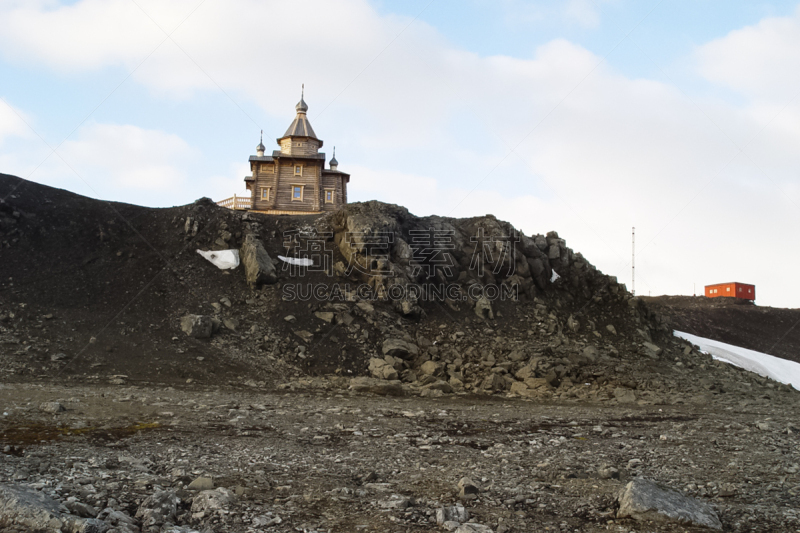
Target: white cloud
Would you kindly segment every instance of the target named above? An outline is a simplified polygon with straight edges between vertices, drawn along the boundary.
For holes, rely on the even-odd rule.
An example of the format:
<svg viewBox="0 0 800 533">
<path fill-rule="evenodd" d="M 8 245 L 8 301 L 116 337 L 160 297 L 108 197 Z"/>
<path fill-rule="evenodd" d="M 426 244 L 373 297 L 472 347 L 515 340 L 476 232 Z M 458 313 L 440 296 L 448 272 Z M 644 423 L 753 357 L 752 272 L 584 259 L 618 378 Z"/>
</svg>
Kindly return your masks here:
<svg viewBox="0 0 800 533">
<path fill-rule="evenodd" d="M 29 137 L 33 134 L 25 122 L 30 123 L 30 118 L 20 110 L 10 105 L 4 98 L 0 102 L 0 145 L 6 138 L 13 137 Z"/>
<path fill-rule="evenodd" d="M 157 191 L 162 192 L 178 190 L 184 183 L 187 176 L 184 164 L 197 155 L 181 137 L 156 130 L 148 130 L 132 125 L 90 124 L 80 129 L 74 140 L 67 140 L 58 151 L 62 158 L 80 174 L 88 174 L 93 178 L 101 178 L 106 187 L 109 182 L 120 189 Z"/>
<path fill-rule="evenodd" d="M 751 98 L 774 101 L 784 104 L 800 91 L 800 6 L 792 16 L 765 18 L 756 24 L 732 31 L 724 37 L 714 40 L 699 47 L 696 52 L 699 72 L 710 81 L 724 85 Z"/>
</svg>

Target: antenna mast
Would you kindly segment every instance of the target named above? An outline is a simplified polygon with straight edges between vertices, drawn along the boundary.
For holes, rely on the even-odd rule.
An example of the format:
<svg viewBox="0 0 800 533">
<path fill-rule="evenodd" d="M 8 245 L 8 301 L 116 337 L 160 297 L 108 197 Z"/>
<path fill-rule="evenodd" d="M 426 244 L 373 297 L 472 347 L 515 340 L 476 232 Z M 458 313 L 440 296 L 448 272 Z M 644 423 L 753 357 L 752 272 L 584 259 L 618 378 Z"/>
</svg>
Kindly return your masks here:
<svg viewBox="0 0 800 533">
<path fill-rule="evenodd" d="M 631 260 L 632 269 L 631 288 L 632 286 L 631 292 L 634 297 L 635 295 L 635 227 L 632 227 L 632 262 Z"/>
</svg>

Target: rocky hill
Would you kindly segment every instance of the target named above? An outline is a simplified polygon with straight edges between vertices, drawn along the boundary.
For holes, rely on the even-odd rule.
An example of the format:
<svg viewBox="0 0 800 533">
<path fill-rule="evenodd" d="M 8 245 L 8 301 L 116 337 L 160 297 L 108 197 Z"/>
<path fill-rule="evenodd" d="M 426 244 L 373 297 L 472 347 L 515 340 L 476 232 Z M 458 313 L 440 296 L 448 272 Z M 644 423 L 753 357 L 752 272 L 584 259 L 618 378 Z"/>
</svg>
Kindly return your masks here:
<svg viewBox="0 0 800 533">
<path fill-rule="evenodd" d="M 664 319 L 569 247 L 555 232 L 527 237 L 493 216 L 464 219 L 414 216 L 402 207 L 374 202 L 351 204 L 331 215 L 294 217 L 262 215 L 221 209 L 206 198 L 182 207 L 155 209 L 91 199 L 5 175 L 0 178 L 0 240 L 3 256 L 0 271 L 2 358 L 6 379 L 63 379 L 173 384 L 188 381 L 264 387 L 304 376 L 375 377 L 409 392 L 513 392 L 521 396 L 633 401 L 703 400 L 713 388 L 714 371 L 686 372 L 694 367 L 708 369 L 711 360 L 674 340 Z M 241 249 L 242 265 L 234 270 L 219 270 L 196 250 Z M 304 269 L 277 257 L 304 259 L 312 265 Z"/>
</svg>

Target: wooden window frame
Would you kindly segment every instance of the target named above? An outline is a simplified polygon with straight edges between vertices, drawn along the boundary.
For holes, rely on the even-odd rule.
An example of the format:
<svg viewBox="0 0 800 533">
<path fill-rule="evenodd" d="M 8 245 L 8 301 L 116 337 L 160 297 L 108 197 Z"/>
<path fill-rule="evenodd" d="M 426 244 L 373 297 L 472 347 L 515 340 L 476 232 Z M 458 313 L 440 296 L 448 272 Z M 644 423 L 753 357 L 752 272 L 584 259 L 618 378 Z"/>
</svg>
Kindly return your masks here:
<svg viewBox="0 0 800 533">
<path fill-rule="evenodd" d="M 293 164 L 293 171 L 295 176 L 303 176 L 303 174 L 304 168 L 303 170 L 304 165 Z M 298 173 L 298 169 L 299 167 L 300 171 Z"/>
<path fill-rule="evenodd" d="M 292 184 L 291 187 L 291 201 L 297 201 L 302 202 L 304 197 L 304 185 L 296 184 Z M 300 187 L 300 198 L 296 198 L 294 194 L 296 188 Z"/>
<path fill-rule="evenodd" d="M 261 187 L 261 194 L 260 199 L 263 200 L 268 201 L 270 200 L 271 192 L 271 187 Z M 266 190 L 266 196 L 265 198 L 264 194 Z"/>
<path fill-rule="evenodd" d="M 335 194 L 335 190 L 331 188 L 326 188 L 328 189 L 324 189 L 324 203 L 328 203 L 333 204 L 334 202 Z M 330 192 L 330 200 L 328 199 L 328 195 Z"/>
</svg>

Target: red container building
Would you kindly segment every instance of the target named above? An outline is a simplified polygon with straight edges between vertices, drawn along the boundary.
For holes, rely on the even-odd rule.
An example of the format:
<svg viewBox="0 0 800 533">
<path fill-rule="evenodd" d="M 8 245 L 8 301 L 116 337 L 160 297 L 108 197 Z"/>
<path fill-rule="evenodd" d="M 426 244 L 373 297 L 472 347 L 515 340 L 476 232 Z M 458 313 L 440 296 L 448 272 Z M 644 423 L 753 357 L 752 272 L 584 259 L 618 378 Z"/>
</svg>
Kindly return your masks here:
<svg viewBox="0 0 800 533">
<path fill-rule="evenodd" d="M 755 300 L 755 285 L 747 284 L 736 282 L 732 282 L 730 283 L 715 284 L 705 286 L 705 296 L 710 298 L 717 297 L 732 297 L 749 300 Z"/>
</svg>

